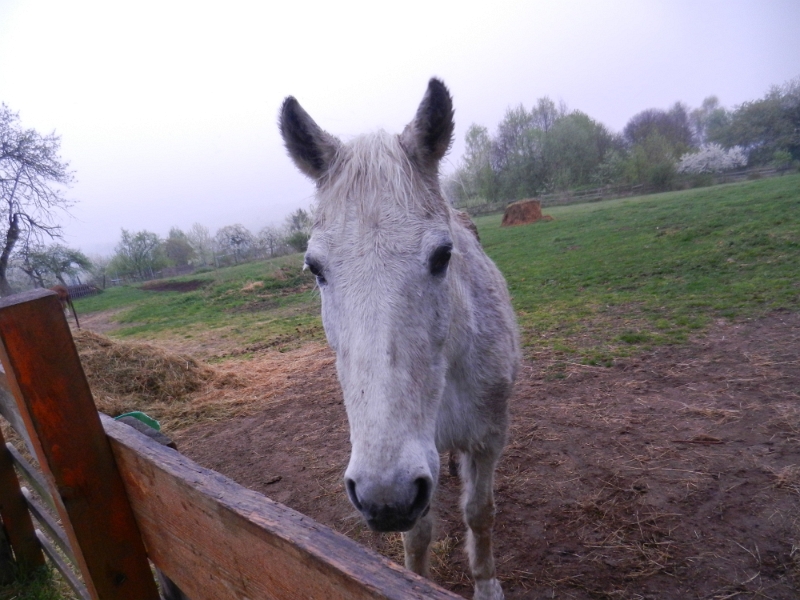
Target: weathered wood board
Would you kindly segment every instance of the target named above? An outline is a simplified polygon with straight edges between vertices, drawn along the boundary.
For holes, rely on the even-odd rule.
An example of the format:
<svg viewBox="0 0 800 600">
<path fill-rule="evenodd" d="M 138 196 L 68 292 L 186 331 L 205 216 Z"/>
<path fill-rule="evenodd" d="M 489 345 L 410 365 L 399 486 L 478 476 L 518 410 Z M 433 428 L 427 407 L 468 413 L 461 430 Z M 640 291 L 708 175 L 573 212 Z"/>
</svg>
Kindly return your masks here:
<svg viewBox="0 0 800 600">
<path fill-rule="evenodd" d="M 144 547 L 107 439 L 102 426 L 66 320 L 57 296 L 49 290 L 34 290 L 0 300 L 0 356 L 8 387 L 16 402 L 16 407 L 46 480 L 90 596 L 103 600 L 158 600 L 158 591 L 148 563 Z"/>
<path fill-rule="evenodd" d="M 201 467 L 186 457 L 103 415 L 103 421 L 151 560 L 193 600 L 213 599 L 218 600 L 245 598 L 330 600 L 383 599 L 407 599 L 454 600 L 460 598 L 301 514 L 243 487 L 215 472 Z"/>
</svg>

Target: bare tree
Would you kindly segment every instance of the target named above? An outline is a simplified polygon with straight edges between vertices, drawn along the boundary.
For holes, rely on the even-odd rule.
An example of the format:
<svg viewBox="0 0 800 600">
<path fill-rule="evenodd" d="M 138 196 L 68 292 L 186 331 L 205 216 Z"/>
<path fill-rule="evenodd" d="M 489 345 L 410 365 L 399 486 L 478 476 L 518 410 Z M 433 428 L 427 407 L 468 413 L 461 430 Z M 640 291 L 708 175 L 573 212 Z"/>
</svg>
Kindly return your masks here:
<svg viewBox="0 0 800 600">
<path fill-rule="evenodd" d="M 272 257 L 280 253 L 280 250 L 286 245 L 283 234 L 279 228 L 273 225 L 270 225 L 263 228 L 258 234 L 256 242 L 258 246 L 263 252 L 265 256 Z"/>
<path fill-rule="evenodd" d="M 0 296 L 13 293 L 7 277 L 9 261 L 18 243 L 26 247 L 32 244 L 41 243 L 45 237 L 61 238 L 61 226 L 54 221 L 58 210 L 65 211 L 73 204 L 63 196 L 64 188 L 73 181 L 73 175 L 69 168 L 69 163 L 60 158 L 60 137 L 53 133 L 44 136 L 32 129 L 24 129 L 20 124 L 18 114 L 13 112 L 4 104 L 0 104 L 0 243 Z"/>
<path fill-rule="evenodd" d="M 223 227 L 216 232 L 215 239 L 217 246 L 223 251 L 229 253 L 233 256 L 235 264 L 238 264 L 241 260 L 245 260 L 253 244 L 254 240 L 252 233 L 244 226 L 240 224 L 236 224 Z"/>
</svg>

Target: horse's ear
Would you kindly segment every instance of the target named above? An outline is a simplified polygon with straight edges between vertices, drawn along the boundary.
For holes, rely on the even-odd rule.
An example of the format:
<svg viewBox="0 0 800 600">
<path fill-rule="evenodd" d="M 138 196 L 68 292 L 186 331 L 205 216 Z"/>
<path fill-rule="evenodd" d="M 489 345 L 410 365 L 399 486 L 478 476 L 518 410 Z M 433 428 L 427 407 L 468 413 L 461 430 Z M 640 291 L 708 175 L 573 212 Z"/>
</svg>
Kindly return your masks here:
<svg viewBox="0 0 800 600">
<path fill-rule="evenodd" d="M 449 149 L 453 141 L 454 115 L 452 99 L 448 90 L 444 83 L 438 79 L 432 78 L 429 82 L 427 90 L 418 109 L 414 119 L 407 125 L 401 136 L 401 142 L 408 153 L 421 165 L 436 169 L 439 162 Z"/>
<path fill-rule="evenodd" d="M 340 145 L 338 139 L 321 129 L 301 106 L 294 97 L 289 96 L 284 101 L 280 111 L 279 126 L 284 142 L 289 154 L 299 169 L 314 180 L 319 180 L 328 170 Z"/>
</svg>

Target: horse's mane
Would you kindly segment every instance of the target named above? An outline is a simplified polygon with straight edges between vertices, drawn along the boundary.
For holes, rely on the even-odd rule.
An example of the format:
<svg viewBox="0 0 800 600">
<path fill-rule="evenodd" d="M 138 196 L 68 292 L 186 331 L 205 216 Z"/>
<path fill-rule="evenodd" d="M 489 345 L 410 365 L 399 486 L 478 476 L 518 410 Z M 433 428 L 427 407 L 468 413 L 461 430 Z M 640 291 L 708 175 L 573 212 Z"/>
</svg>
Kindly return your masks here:
<svg viewBox="0 0 800 600">
<path fill-rule="evenodd" d="M 319 224 L 328 222 L 354 208 L 362 218 L 400 209 L 405 213 L 421 211 L 425 214 L 446 213 L 447 205 L 436 185 L 432 186 L 414 165 L 400 142 L 399 137 L 381 130 L 374 133 L 359 136 L 340 147 L 327 175 L 320 183 L 317 196 L 320 202 L 315 214 Z"/>
</svg>

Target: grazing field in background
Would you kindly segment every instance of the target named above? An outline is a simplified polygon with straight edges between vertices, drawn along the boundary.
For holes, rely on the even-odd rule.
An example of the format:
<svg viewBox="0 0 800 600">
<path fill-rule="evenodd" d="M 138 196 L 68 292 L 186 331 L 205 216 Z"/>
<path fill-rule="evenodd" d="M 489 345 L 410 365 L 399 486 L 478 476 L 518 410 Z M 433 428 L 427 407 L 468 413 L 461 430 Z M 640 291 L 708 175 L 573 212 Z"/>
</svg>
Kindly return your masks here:
<svg viewBox="0 0 800 600">
<path fill-rule="evenodd" d="M 509 228 L 500 228 L 500 214 L 476 219 L 483 245 L 507 278 L 528 351 L 592 364 L 610 364 L 610 360 L 660 344 L 681 342 L 716 318 L 735 319 L 798 306 L 800 293 L 800 174 L 770 179 L 633 198 L 545 209 L 556 220 Z M 288 348 L 308 340 L 323 340 L 318 297 L 311 274 L 301 272 L 301 254 L 269 261 L 257 262 L 134 287 L 113 288 L 100 295 L 75 302 L 80 314 L 115 308 L 119 328 L 111 335 L 147 339 L 179 336 L 188 341 L 213 336 L 240 348 L 239 354 L 265 347 Z"/>
</svg>

